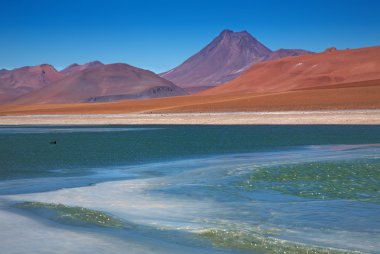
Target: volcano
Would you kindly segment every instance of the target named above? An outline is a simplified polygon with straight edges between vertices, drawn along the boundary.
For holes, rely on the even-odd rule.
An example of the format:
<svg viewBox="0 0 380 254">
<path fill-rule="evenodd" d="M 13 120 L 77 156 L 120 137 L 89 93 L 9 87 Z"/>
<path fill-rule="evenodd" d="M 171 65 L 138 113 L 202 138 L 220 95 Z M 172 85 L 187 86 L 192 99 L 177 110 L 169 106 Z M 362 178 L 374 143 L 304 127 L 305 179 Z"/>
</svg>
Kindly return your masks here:
<svg viewBox="0 0 380 254">
<path fill-rule="evenodd" d="M 197 92 L 220 85 L 236 78 L 249 67 L 253 65 L 267 60 L 271 60 L 284 57 L 302 55 L 312 53 L 305 50 L 288 50 L 284 49 L 274 52 L 261 43 L 246 31 L 238 32 L 234 32 L 231 30 L 224 30 L 209 44 L 199 52 L 191 57 L 180 65 L 171 70 L 160 74 L 160 76 L 171 81 L 191 93 Z"/>
</svg>

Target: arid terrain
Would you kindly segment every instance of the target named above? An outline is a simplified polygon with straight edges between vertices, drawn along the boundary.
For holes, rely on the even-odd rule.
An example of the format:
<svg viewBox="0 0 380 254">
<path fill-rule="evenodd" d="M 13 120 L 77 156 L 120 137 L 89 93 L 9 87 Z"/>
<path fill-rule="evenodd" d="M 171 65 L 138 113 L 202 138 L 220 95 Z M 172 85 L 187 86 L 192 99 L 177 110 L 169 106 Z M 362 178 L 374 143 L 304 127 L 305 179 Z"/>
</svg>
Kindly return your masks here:
<svg viewBox="0 0 380 254">
<path fill-rule="evenodd" d="M 269 111 L 310 110 L 365 109 L 380 109 L 380 80 L 375 81 L 343 84 L 331 87 L 322 87 L 315 89 L 261 94 L 251 93 L 224 95 L 198 95 L 142 100 L 128 100 L 106 103 L 51 104 L 26 105 L 12 106 L 4 106 L 0 107 L 0 115 L 64 114 L 111 114 L 134 113 L 184 113 L 213 112 L 236 112 Z"/>
<path fill-rule="evenodd" d="M 194 113 L 221 113 L 306 111 L 310 112 L 332 110 L 380 110 L 380 47 L 338 50 L 334 48 L 330 48 L 321 53 L 313 53 L 300 50 L 285 50 L 271 51 L 257 41 L 252 36 L 245 32 L 236 33 L 226 30 L 200 52 L 178 67 L 160 76 L 148 71 L 125 64 L 103 64 L 99 62 L 93 62 L 81 65 L 74 64 L 59 72 L 49 65 L 32 68 L 28 68 L 6 71 L 2 75 L 4 84 L 17 84 L 8 86 L 11 91 L 20 92 L 18 86 L 25 88 L 31 79 L 30 92 L 20 96 L 0 106 L 0 116 L 40 115 L 129 114 L 133 113 L 146 114 L 187 113 L 189 118 L 194 117 Z M 216 86 L 214 81 L 206 82 L 208 75 L 215 72 L 210 69 L 201 68 L 205 73 L 197 69 L 200 66 L 217 66 L 218 58 L 231 60 L 235 64 L 216 67 L 221 71 L 216 79 L 221 80 L 223 75 L 237 74 L 234 68 L 245 66 L 236 78 Z M 378 113 L 374 113 L 366 120 L 361 117 L 360 123 L 368 123 L 380 122 Z M 189 93 L 201 73 L 203 82 Z M 339 123 L 350 122 L 350 113 L 346 114 L 345 119 L 334 122 Z M 207 119 L 190 120 L 181 122 L 207 122 Z M 244 49 L 250 49 L 248 58 L 244 58 Z M 183 81 L 186 77 L 193 78 L 191 84 Z M 31 75 L 30 70 L 36 70 L 36 75 Z M 245 114 L 246 123 L 252 123 Z M 220 118 L 214 123 L 226 122 Z M 321 119 L 314 123 L 323 123 Z M 356 119 L 351 121 L 355 123 L 359 123 Z M 173 118 L 172 122 L 178 121 Z"/>
</svg>

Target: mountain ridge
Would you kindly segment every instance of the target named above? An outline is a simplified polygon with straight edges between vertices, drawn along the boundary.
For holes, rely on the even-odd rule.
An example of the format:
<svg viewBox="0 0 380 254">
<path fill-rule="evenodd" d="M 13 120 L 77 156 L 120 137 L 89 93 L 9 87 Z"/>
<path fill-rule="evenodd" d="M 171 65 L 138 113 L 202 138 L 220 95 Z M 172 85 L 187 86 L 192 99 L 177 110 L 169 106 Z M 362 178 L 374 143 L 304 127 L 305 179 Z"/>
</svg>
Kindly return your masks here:
<svg viewBox="0 0 380 254">
<path fill-rule="evenodd" d="M 95 68 L 105 65 L 101 62 L 96 60 L 83 64 L 79 64 L 75 63 L 68 66 L 59 72 L 66 75 L 70 75 L 79 71 L 83 71 L 82 70 Z"/>
<path fill-rule="evenodd" d="M 304 89 L 316 88 L 316 87 L 333 85 L 350 82 L 360 82 L 370 80 L 376 80 L 380 79 L 380 46 L 355 49 L 337 50 L 300 56 L 288 57 L 260 63 L 252 66 L 248 69 L 239 77 L 221 86 L 217 87 L 201 92 L 202 95 L 211 95 L 237 93 L 258 93 L 279 92 Z"/>
</svg>

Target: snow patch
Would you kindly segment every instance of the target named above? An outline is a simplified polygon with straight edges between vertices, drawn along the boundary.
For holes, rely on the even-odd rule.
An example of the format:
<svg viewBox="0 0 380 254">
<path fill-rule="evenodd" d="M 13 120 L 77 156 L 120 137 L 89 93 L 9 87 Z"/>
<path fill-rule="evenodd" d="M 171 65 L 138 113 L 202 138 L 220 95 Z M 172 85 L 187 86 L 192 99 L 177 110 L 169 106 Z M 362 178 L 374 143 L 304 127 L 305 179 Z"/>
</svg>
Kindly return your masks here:
<svg viewBox="0 0 380 254">
<path fill-rule="evenodd" d="M 247 67 L 244 67 L 238 70 L 231 73 L 232 74 L 234 74 L 242 72 L 246 70 L 249 66 L 245 66 Z"/>
<path fill-rule="evenodd" d="M 173 69 L 161 75 L 161 77 L 163 77 L 174 71 L 176 68 Z"/>
</svg>

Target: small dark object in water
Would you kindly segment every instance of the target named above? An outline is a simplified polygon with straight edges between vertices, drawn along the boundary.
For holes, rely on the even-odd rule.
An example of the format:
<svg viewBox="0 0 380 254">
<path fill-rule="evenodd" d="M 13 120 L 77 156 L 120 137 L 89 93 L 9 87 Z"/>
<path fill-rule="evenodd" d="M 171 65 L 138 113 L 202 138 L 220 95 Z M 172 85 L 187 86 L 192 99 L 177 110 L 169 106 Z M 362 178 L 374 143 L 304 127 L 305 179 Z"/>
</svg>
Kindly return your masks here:
<svg viewBox="0 0 380 254">
<path fill-rule="evenodd" d="M 51 141 L 48 143 L 53 144 L 57 144 L 57 141 Z"/>
</svg>

